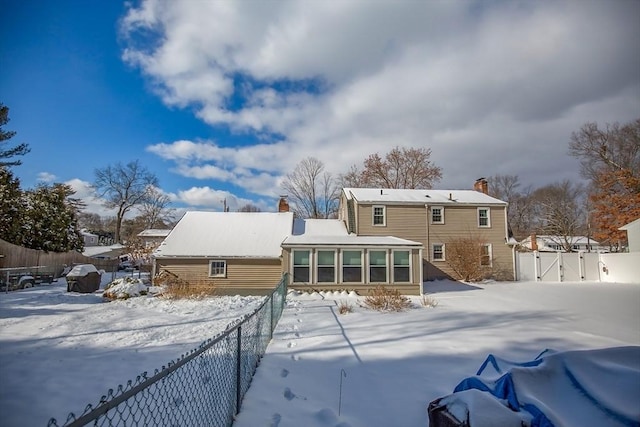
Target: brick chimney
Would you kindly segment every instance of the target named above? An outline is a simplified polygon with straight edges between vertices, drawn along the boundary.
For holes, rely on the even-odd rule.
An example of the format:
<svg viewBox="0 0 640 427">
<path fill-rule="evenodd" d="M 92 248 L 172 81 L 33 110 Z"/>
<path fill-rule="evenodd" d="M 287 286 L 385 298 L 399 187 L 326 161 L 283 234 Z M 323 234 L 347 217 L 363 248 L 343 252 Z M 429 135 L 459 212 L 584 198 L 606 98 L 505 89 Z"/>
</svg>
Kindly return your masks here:
<svg viewBox="0 0 640 427">
<path fill-rule="evenodd" d="M 281 195 L 280 198 L 278 205 L 278 212 L 289 212 L 290 209 L 289 206 L 287 199 L 288 196 L 286 195 Z"/>
<path fill-rule="evenodd" d="M 537 238 L 536 234 L 531 234 L 530 238 L 531 242 L 531 250 L 534 251 L 538 251 Z"/>
<path fill-rule="evenodd" d="M 483 177 L 476 180 L 474 184 L 474 190 L 486 194 L 488 194 L 488 184 L 487 180 Z"/>
</svg>

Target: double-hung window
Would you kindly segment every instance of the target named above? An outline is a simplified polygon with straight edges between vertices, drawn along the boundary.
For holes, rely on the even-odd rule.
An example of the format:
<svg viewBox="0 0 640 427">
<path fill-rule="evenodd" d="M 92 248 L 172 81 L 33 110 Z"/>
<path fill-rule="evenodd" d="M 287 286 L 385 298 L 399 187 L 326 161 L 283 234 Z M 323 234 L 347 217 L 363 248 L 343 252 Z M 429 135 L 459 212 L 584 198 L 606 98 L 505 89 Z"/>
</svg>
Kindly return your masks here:
<svg viewBox="0 0 640 427">
<path fill-rule="evenodd" d="M 438 206 L 434 206 L 432 207 L 431 208 L 431 223 L 434 224 L 444 224 L 444 207 Z"/>
<path fill-rule="evenodd" d="M 478 208 L 477 212 L 478 218 L 478 227 L 484 228 L 488 228 L 491 226 L 490 221 L 490 209 L 488 208 Z"/>
<path fill-rule="evenodd" d="M 398 282 L 410 282 L 410 252 L 403 250 L 397 250 L 393 252 L 393 281 L 397 283 Z"/>
<path fill-rule="evenodd" d="M 385 206 L 373 206 L 373 225 L 376 226 L 385 226 L 386 224 L 386 211 Z"/>
<path fill-rule="evenodd" d="M 433 244 L 432 247 L 432 260 L 437 261 L 444 261 L 445 259 L 445 253 L 444 244 Z"/>
<path fill-rule="evenodd" d="M 209 277 L 226 277 L 226 261 L 224 260 L 211 260 L 209 263 Z"/>
<path fill-rule="evenodd" d="M 491 266 L 492 264 L 492 255 L 491 244 L 484 244 L 480 246 L 480 265 L 485 266 Z"/>
<path fill-rule="evenodd" d="M 343 250 L 342 253 L 342 276 L 343 282 L 353 282 L 362 283 L 362 250 Z"/>
<path fill-rule="evenodd" d="M 331 250 L 317 250 L 317 281 L 325 283 L 335 283 L 335 251 Z"/>
<path fill-rule="evenodd" d="M 310 283 L 310 250 L 293 250 L 293 281 L 295 282 Z"/>
<path fill-rule="evenodd" d="M 387 252 L 378 250 L 370 250 L 369 253 L 369 282 L 376 282 L 387 283 Z"/>
</svg>

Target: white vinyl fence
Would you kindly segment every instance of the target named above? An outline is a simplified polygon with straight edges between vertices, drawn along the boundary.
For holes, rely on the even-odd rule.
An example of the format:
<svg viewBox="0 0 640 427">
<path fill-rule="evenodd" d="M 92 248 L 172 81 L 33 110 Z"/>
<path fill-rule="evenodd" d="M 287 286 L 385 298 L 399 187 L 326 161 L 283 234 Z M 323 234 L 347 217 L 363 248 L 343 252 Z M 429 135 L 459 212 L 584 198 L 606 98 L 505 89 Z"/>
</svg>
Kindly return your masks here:
<svg viewBox="0 0 640 427">
<path fill-rule="evenodd" d="M 628 253 L 613 253 L 605 254 L 581 252 L 575 253 L 517 252 L 516 259 L 517 280 L 524 281 L 558 282 L 571 281 L 590 281 L 628 283 L 640 283 L 640 252 Z"/>
</svg>

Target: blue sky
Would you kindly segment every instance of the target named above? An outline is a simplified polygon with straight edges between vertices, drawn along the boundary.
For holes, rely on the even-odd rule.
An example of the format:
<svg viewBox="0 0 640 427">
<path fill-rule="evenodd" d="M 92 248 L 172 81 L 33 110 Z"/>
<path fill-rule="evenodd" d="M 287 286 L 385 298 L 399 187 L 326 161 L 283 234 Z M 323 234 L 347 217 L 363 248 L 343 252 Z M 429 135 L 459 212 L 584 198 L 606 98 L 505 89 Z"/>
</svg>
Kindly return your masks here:
<svg viewBox="0 0 640 427">
<path fill-rule="evenodd" d="M 640 1 L 453 2 L 367 1 L 316 2 L 304 1 L 189 1 L 153 0 L 132 2 L 4 0 L 0 20 L 0 101 L 11 109 L 7 129 L 18 132 L 12 142 L 28 142 L 32 150 L 14 170 L 25 188 L 41 182 L 69 182 L 92 211 L 108 214 L 87 190 L 96 168 L 137 159 L 158 176 L 161 189 L 171 197 L 176 208 L 220 210 L 226 198 L 233 209 L 251 201 L 265 210 L 275 210 L 281 178 L 305 157 L 314 156 L 324 162 L 329 172 L 337 175 L 376 151 L 382 155 L 395 146 L 432 148 L 432 160 L 444 170 L 438 189 L 470 188 L 477 177 L 504 174 L 518 175 L 523 185 L 543 185 L 563 179 L 579 180 L 578 163 L 566 154 L 570 134 L 586 122 L 626 122 L 640 117 Z"/>
</svg>

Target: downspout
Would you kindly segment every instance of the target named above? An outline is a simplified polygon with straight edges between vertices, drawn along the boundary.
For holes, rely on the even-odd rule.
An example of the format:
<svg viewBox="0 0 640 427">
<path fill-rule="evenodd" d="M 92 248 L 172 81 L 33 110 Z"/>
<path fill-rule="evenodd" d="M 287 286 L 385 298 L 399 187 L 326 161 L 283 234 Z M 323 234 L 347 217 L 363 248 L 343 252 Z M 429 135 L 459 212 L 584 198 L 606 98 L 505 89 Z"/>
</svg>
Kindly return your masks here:
<svg viewBox="0 0 640 427">
<path fill-rule="evenodd" d="M 426 213 L 425 218 L 426 240 L 427 262 L 430 263 L 430 253 L 431 255 L 430 246 L 430 239 L 429 218 L 429 205 L 425 203 L 425 207 Z M 424 280 L 429 278 L 427 274 L 427 277 L 422 278 L 422 282 L 424 285 Z M 423 262 L 423 264 L 423 276 L 424 276 L 424 268 L 425 266 Z"/>
</svg>

